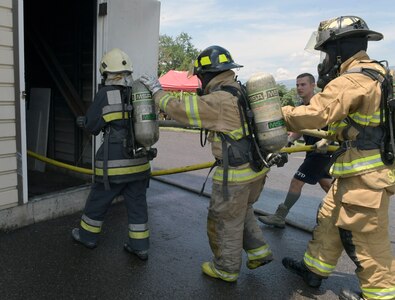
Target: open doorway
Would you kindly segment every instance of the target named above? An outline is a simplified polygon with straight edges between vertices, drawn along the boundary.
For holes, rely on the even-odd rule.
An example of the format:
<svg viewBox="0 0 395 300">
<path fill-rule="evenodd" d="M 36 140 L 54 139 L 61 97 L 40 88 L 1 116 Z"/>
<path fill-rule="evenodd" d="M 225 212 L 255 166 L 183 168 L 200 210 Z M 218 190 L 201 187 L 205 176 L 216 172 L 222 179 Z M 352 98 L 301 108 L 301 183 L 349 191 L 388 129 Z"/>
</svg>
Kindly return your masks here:
<svg viewBox="0 0 395 300">
<path fill-rule="evenodd" d="M 84 114 L 92 99 L 95 74 L 95 44 L 96 0 L 24 0 L 24 4 L 25 74 L 26 96 L 27 146 L 29 150 L 52 159 L 69 164 L 87 168 L 91 168 L 92 156 L 91 138 L 75 125 L 76 116 Z M 38 195 L 58 191 L 90 182 L 90 176 L 80 174 L 47 164 L 44 165 L 28 157 L 28 182 L 29 198 Z"/>
</svg>

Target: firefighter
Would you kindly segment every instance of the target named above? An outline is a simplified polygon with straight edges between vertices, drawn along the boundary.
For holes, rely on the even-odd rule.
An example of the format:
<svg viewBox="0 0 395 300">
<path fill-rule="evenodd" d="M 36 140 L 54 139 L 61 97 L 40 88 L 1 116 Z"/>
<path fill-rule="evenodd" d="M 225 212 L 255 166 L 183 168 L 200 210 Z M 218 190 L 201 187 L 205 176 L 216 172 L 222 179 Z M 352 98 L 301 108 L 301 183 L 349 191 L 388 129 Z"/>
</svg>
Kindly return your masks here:
<svg viewBox="0 0 395 300">
<path fill-rule="evenodd" d="M 318 287 L 334 270 L 343 249 L 356 265 L 356 274 L 359 280 L 361 291 L 357 292 L 344 289 L 340 292 L 339 299 L 395 299 L 395 268 L 388 231 L 388 216 L 389 198 L 395 192 L 394 166 L 385 164 L 380 152 L 381 143 L 385 130 L 381 125 L 381 83 L 360 72 L 361 68 L 369 68 L 384 73 L 385 71 L 382 65 L 370 59 L 366 52 L 368 41 L 377 41 L 383 38 L 382 34 L 369 29 L 364 20 L 355 16 L 343 16 L 321 22 L 318 28 L 314 48 L 325 53 L 325 59 L 318 66 L 319 79 L 317 85 L 324 90 L 312 98 L 309 106 L 291 107 L 283 107 L 283 114 L 289 130 L 296 131 L 303 129 L 318 129 L 328 125 L 331 136 L 341 144 L 340 150 L 334 153 L 331 174 L 335 177 L 335 181 L 326 196 L 318 213 L 317 224 L 302 260 L 295 260 L 286 256 L 282 261 L 285 268 L 298 275 L 311 287 Z"/>
<path fill-rule="evenodd" d="M 211 199 L 208 210 L 207 231 L 209 241 L 214 257 L 212 262 L 203 262 L 202 267 L 203 274 L 228 282 L 233 282 L 237 280 L 241 266 L 242 256 L 242 249 L 246 251 L 248 258 L 247 267 L 253 270 L 272 261 L 272 254 L 268 244 L 264 240 L 261 230 L 254 215 L 253 206 L 262 191 L 268 169 L 264 168 L 257 172 L 253 170 L 247 160 L 234 164 L 231 158 L 230 151 L 222 147 L 221 135 L 233 141 L 227 146 L 237 152 L 237 147 L 243 140 L 243 131 L 238 104 L 238 97 L 221 88 L 225 86 L 231 86 L 237 89 L 241 88 L 235 77 L 233 69 L 243 67 L 234 62 L 229 52 L 222 47 L 214 45 L 207 48 L 200 53 L 195 62 L 193 72 L 201 80 L 202 88 L 199 95 L 193 94 L 184 95 L 181 100 L 163 91 L 157 77 L 143 76 L 139 79 L 153 93 L 153 97 L 157 105 L 174 120 L 186 125 L 205 129 L 209 131 L 208 139 L 212 147 L 212 151 L 218 166 L 214 172 Z M 229 164 L 225 168 L 225 160 L 229 160 Z M 226 179 L 228 184 L 223 184 Z"/>
<path fill-rule="evenodd" d="M 148 259 L 149 237 L 146 192 L 150 175 L 150 165 L 147 151 L 133 140 L 133 134 L 130 100 L 133 68 L 130 58 L 121 49 L 114 48 L 103 56 L 100 63 L 100 72 L 103 78 L 103 85 L 97 93 L 85 116 L 77 118 L 77 124 L 96 136 L 103 131 L 103 142 L 97 152 L 95 159 L 95 180 L 91 188 L 80 223 L 80 227 L 72 229 L 72 236 L 74 240 L 91 249 L 96 247 L 105 215 L 115 197 L 122 195 L 127 208 L 128 220 L 128 239 L 124 246 L 125 250 L 135 255 L 142 260 Z"/>
</svg>

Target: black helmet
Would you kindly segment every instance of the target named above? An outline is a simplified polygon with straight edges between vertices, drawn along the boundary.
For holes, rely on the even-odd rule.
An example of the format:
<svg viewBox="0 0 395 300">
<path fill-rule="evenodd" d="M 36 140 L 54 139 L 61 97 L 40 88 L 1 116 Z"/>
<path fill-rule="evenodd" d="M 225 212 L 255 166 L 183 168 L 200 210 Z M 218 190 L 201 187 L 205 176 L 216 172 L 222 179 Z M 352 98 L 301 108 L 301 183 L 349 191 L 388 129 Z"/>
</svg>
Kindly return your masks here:
<svg viewBox="0 0 395 300">
<path fill-rule="evenodd" d="M 202 51 L 198 57 L 194 62 L 193 75 L 200 75 L 206 73 L 212 73 L 219 72 L 235 68 L 240 68 L 244 66 L 234 63 L 234 62 L 229 52 L 225 49 L 219 46 L 214 45 L 209 47 Z"/>
<path fill-rule="evenodd" d="M 369 30 L 368 26 L 365 21 L 361 18 L 356 16 L 341 16 L 336 18 L 320 22 L 316 38 L 316 43 L 314 49 L 318 50 L 322 50 L 327 42 L 336 40 L 341 39 L 347 37 L 366 37 L 368 41 L 380 41 L 384 37 L 381 33 Z"/>
</svg>

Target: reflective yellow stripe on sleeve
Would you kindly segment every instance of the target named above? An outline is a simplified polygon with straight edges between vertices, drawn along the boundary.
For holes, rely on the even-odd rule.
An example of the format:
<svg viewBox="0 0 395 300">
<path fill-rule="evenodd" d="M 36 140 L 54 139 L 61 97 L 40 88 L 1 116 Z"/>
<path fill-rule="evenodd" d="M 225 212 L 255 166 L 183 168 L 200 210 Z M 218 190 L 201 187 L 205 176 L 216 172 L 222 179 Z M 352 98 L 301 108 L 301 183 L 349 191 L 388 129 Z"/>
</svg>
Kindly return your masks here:
<svg viewBox="0 0 395 300">
<path fill-rule="evenodd" d="M 159 105 L 160 109 L 161 109 L 166 112 L 167 105 L 169 100 L 171 96 L 168 92 L 167 94 L 164 94 L 166 95 L 162 97 L 159 101 Z"/>
<path fill-rule="evenodd" d="M 345 127 L 348 125 L 344 122 L 346 121 L 338 121 L 340 122 L 335 122 L 331 124 L 329 124 L 328 129 L 328 133 L 332 135 L 335 134 L 337 129 L 340 128 Z"/>
<path fill-rule="evenodd" d="M 188 119 L 190 125 L 201 128 L 202 126 L 198 108 L 197 96 L 193 94 L 190 94 L 185 97 L 184 98 L 185 105 L 185 109 Z"/>
</svg>

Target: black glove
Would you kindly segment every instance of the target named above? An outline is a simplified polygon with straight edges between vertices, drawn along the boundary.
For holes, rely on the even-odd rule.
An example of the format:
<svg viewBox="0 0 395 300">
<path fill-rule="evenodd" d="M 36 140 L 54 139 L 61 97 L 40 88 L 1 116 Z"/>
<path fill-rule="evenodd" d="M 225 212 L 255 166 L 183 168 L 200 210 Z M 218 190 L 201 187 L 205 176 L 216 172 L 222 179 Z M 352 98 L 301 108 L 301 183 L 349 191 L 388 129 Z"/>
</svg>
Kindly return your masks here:
<svg viewBox="0 0 395 300">
<path fill-rule="evenodd" d="M 288 161 L 288 153 L 282 152 L 280 154 L 279 152 L 279 157 L 277 162 L 276 163 L 277 167 L 283 167 Z"/>
<path fill-rule="evenodd" d="M 266 159 L 269 166 L 277 165 L 277 167 L 281 167 L 284 166 L 285 163 L 288 162 L 288 154 L 284 152 L 279 152 L 281 153 L 270 153 L 267 157 Z"/>
</svg>

